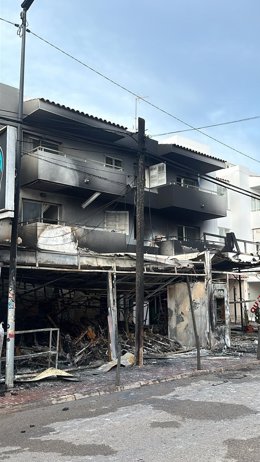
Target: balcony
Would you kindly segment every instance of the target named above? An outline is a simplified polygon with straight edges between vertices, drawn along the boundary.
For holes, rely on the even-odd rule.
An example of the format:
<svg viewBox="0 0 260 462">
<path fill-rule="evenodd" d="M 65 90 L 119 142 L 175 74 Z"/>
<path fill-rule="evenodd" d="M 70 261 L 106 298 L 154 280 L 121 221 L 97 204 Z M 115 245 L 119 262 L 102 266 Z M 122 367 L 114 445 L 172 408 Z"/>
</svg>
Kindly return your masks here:
<svg viewBox="0 0 260 462">
<path fill-rule="evenodd" d="M 154 208 L 171 212 L 177 212 L 191 218 L 192 216 L 197 218 L 198 221 L 224 217 L 226 216 L 227 204 L 226 194 L 219 194 L 212 190 L 200 189 L 202 188 L 191 186 L 181 186 L 176 183 L 158 187 L 157 194 L 150 191 L 146 193 L 146 205 Z"/>
<path fill-rule="evenodd" d="M 78 249 L 85 249 L 94 252 L 101 253 L 136 252 L 136 244 L 134 239 L 129 242 L 129 235 L 120 232 L 110 231 L 101 227 L 100 228 L 83 226 L 71 226 L 63 224 L 51 224 L 40 221 L 34 221 L 20 226 L 19 232 L 19 236 L 22 240 L 22 244 L 27 248 L 73 255 L 78 253 Z M 147 241 L 144 244 L 145 253 L 154 254 L 158 254 L 158 246 L 151 247 Z"/>
<path fill-rule="evenodd" d="M 102 164 L 93 160 L 71 157 L 59 151 L 39 147 L 24 155 L 22 159 L 21 181 L 21 185 L 35 189 L 40 189 L 44 191 L 70 194 L 72 190 L 77 191 L 87 190 L 115 195 L 120 195 L 126 186 L 126 175 L 120 170 L 111 168 L 107 168 Z"/>
<path fill-rule="evenodd" d="M 20 226 L 19 235 L 22 239 L 23 245 L 30 248 L 46 251 L 53 251 L 61 253 L 77 254 L 78 250 L 78 247 L 88 249 L 97 252 L 122 252 L 126 251 L 126 235 L 122 233 L 112 232 L 104 229 L 100 229 L 83 227 L 73 227 L 60 224 L 50 224 L 37 221 Z"/>
</svg>

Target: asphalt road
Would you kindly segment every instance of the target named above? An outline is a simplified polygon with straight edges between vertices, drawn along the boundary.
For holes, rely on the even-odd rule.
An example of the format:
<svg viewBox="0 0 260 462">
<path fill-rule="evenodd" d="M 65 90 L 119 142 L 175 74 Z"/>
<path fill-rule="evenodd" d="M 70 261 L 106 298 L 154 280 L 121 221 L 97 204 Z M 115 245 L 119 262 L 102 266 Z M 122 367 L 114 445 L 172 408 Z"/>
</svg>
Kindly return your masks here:
<svg viewBox="0 0 260 462">
<path fill-rule="evenodd" d="M 91 397 L 61 405 L 38 407 L 0 416 L 0 461 L 21 462 L 27 461 L 48 462 L 110 461 L 137 462 L 169 461 L 180 462 L 236 462 L 260 462 L 260 371 L 235 372 L 206 375 L 198 378 L 186 379 L 98 397 Z"/>
</svg>

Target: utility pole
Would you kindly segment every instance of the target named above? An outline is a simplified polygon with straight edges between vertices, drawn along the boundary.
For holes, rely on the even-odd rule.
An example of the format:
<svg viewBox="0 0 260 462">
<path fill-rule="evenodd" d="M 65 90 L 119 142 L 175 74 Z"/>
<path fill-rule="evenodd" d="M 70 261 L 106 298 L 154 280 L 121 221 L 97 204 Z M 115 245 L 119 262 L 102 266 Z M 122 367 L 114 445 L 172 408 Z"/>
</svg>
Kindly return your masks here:
<svg viewBox="0 0 260 462">
<path fill-rule="evenodd" d="M 137 187 L 136 212 L 136 312 L 135 335 L 135 355 L 136 365 L 143 366 L 143 334 L 144 306 L 144 197 L 145 175 L 145 122 L 143 118 L 138 118 L 138 164 Z"/>
<path fill-rule="evenodd" d="M 8 301 L 7 312 L 7 325 L 6 348 L 6 365 L 5 384 L 7 389 L 13 388 L 14 384 L 14 357 L 15 335 L 15 320 L 16 298 L 16 278 L 17 256 L 17 245 L 18 231 L 19 213 L 20 191 L 20 178 L 23 137 L 22 125 L 23 121 L 24 78 L 25 60 L 26 29 L 27 25 L 26 14 L 34 0 L 24 0 L 21 5 L 22 11 L 20 16 L 22 22 L 20 28 L 20 32 L 22 40 L 21 47 L 20 74 L 18 109 L 18 125 L 17 134 L 16 157 L 15 192 L 14 190 L 14 216 L 12 220 L 12 226 L 10 252 L 9 273 Z"/>
</svg>

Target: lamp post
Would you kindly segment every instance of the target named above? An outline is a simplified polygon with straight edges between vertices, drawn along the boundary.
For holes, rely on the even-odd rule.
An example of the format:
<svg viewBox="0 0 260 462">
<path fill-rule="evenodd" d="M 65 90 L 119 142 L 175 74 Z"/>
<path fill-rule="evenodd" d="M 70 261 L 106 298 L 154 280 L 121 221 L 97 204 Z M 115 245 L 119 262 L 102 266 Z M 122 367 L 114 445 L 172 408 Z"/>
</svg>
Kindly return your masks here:
<svg viewBox="0 0 260 462">
<path fill-rule="evenodd" d="M 20 74 L 18 109 L 18 126 L 17 133 L 16 156 L 16 171 L 15 180 L 14 203 L 14 215 L 12 221 L 12 226 L 10 252 L 9 273 L 8 299 L 7 314 L 7 325 L 6 348 L 6 365 L 5 384 L 7 389 L 13 388 L 14 384 L 14 357 L 15 335 L 15 319 L 16 297 L 16 277 L 17 255 L 18 222 L 19 218 L 20 186 L 20 178 L 23 137 L 22 127 L 23 117 L 24 82 L 25 56 L 26 30 L 26 14 L 34 0 L 24 0 L 21 5 L 22 11 L 20 16 L 22 22 L 20 27 L 22 40 L 21 47 Z"/>
</svg>

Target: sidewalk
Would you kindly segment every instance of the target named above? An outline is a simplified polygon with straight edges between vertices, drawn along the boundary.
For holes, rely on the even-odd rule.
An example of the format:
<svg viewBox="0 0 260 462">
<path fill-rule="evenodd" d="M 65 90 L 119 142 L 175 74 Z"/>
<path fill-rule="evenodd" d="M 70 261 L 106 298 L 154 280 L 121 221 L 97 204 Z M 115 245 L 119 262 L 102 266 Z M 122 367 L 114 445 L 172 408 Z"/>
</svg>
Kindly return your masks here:
<svg viewBox="0 0 260 462">
<path fill-rule="evenodd" d="M 213 372 L 222 372 L 230 370 L 247 370 L 260 367 L 260 363 L 253 354 L 245 354 L 241 356 L 222 356 L 210 355 L 202 356 L 201 360 L 202 370 L 197 372 L 196 367 L 196 357 L 193 352 L 184 354 L 177 354 L 170 359 L 145 360 L 145 365 L 141 368 L 138 367 L 120 368 L 120 387 L 115 386 L 116 374 L 116 369 L 97 375 L 92 375 L 85 370 L 75 372 L 75 375 L 81 380 L 78 382 L 69 382 L 62 380 L 51 380 L 43 382 L 17 384 L 12 391 L 2 392 L 0 396 L 0 414 L 17 411 L 29 406 L 58 404 L 80 399 L 90 396 L 96 396 L 108 393 L 130 389 L 138 388 L 142 386 L 147 385 L 180 379 L 181 378 L 206 374 Z"/>
</svg>

